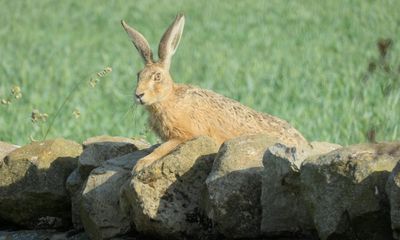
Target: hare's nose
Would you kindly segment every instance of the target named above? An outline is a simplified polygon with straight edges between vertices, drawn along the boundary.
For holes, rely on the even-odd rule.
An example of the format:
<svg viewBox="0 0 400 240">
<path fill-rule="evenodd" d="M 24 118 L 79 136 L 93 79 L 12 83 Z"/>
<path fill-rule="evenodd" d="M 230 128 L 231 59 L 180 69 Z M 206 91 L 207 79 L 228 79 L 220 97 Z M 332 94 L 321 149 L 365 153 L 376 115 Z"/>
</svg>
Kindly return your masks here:
<svg viewBox="0 0 400 240">
<path fill-rule="evenodd" d="M 140 94 L 136 93 L 135 95 L 137 99 L 141 99 L 144 95 L 144 93 L 138 93 Z"/>
</svg>

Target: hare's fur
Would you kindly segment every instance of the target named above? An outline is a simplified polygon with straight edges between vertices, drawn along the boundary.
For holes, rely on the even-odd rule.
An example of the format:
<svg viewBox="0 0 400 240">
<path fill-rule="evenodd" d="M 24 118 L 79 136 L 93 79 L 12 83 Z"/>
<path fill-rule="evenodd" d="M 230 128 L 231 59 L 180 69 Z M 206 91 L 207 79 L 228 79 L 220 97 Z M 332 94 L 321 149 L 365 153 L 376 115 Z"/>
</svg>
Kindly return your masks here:
<svg viewBox="0 0 400 240">
<path fill-rule="evenodd" d="M 182 139 L 186 140 L 191 139 L 197 136 L 205 135 L 214 139 L 218 144 L 222 144 L 226 140 L 242 135 L 262 133 L 266 133 L 272 137 L 277 139 L 284 143 L 297 146 L 306 143 L 306 141 L 297 130 L 292 127 L 285 121 L 273 116 L 257 112 L 254 110 L 243 105 L 236 101 L 223 96 L 211 91 L 187 85 L 179 84 L 174 84 L 173 93 L 169 98 L 161 102 L 146 106 L 150 114 L 150 123 L 153 130 L 165 141 L 172 139 Z"/>
<path fill-rule="evenodd" d="M 167 154 L 179 144 L 195 137 L 205 135 L 215 140 L 218 144 L 222 144 L 225 140 L 240 136 L 261 133 L 265 133 L 280 142 L 292 146 L 302 148 L 309 145 L 307 141 L 298 131 L 285 121 L 270 115 L 258 112 L 236 101 L 211 91 L 188 85 L 174 83 L 169 73 L 171 58 L 177 48 L 183 30 L 184 20 L 183 15 L 179 15 L 165 33 L 160 43 L 159 50 L 160 61 L 154 62 L 152 52 L 145 38 L 138 32 L 122 21 L 124 27 L 135 46 L 144 59 L 145 67 L 138 75 L 138 83 L 135 94 L 138 101 L 145 106 L 150 114 L 150 124 L 152 128 L 165 142 L 149 155 L 139 161 L 135 168 L 138 170 Z"/>
</svg>

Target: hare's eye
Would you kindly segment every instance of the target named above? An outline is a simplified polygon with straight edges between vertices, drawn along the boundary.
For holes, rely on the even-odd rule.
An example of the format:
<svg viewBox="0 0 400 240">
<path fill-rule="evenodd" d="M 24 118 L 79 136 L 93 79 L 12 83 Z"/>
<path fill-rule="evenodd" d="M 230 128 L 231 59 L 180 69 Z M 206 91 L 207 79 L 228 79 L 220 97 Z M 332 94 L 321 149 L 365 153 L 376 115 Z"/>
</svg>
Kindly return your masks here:
<svg viewBox="0 0 400 240">
<path fill-rule="evenodd" d="M 157 72 L 158 73 L 155 73 L 153 78 L 155 82 L 156 81 L 160 81 L 161 79 L 161 73 Z"/>
</svg>

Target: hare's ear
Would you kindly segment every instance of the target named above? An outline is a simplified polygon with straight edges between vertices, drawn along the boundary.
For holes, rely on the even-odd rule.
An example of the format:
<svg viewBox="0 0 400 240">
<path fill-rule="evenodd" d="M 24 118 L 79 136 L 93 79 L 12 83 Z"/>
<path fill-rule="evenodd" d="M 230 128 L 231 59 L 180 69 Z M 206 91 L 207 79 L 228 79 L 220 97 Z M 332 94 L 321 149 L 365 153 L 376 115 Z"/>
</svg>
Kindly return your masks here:
<svg viewBox="0 0 400 240">
<path fill-rule="evenodd" d="M 171 59 L 177 48 L 179 44 L 182 34 L 184 26 L 185 19 L 183 14 L 178 14 L 175 19 L 174 21 L 169 27 L 164 34 L 160 42 L 158 52 L 159 57 L 161 62 L 168 71 L 169 68 L 171 63 Z"/>
<path fill-rule="evenodd" d="M 153 55 L 148 42 L 147 41 L 144 37 L 144 36 L 134 29 L 126 24 L 125 21 L 121 20 L 121 23 L 123 27 L 128 34 L 132 41 L 134 45 L 142 57 L 146 65 L 154 62 L 153 59 Z"/>
</svg>

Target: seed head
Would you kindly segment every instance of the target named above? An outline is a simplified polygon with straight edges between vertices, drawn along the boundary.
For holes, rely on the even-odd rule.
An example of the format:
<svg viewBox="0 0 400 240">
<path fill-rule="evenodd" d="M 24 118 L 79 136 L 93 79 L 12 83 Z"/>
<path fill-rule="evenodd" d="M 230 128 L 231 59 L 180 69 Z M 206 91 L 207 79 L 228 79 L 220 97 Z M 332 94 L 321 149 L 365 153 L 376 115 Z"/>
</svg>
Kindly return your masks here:
<svg viewBox="0 0 400 240">
<path fill-rule="evenodd" d="M 91 78 L 89 81 L 90 86 L 93 88 L 96 86 L 99 81 L 97 78 Z"/>
<path fill-rule="evenodd" d="M 1 104 L 4 105 L 8 105 L 12 102 L 8 99 L 1 99 Z"/>
<path fill-rule="evenodd" d="M 13 95 L 16 94 L 21 93 L 21 90 L 19 86 L 14 86 L 11 90 L 11 92 Z"/>
<path fill-rule="evenodd" d="M 79 118 L 81 114 L 79 110 L 79 109 L 76 108 L 72 113 L 77 120 Z"/>
<path fill-rule="evenodd" d="M 47 121 L 48 118 L 48 114 L 46 113 L 40 113 L 40 111 L 36 109 L 34 109 L 31 114 L 31 119 L 32 123 L 43 122 Z"/>
<path fill-rule="evenodd" d="M 112 68 L 111 67 L 107 67 L 105 68 L 100 72 L 97 73 L 98 78 L 99 77 L 103 77 L 107 75 L 108 73 L 112 72 Z"/>
<path fill-rule="evenodd" d="M 20 87 L 16 85 L 17 86 L 15 86 L 11 89 L 11 93 L 14 97 L 16 99 L 20 99 L 22 96 L 21 88 Z"/>
</svg>

